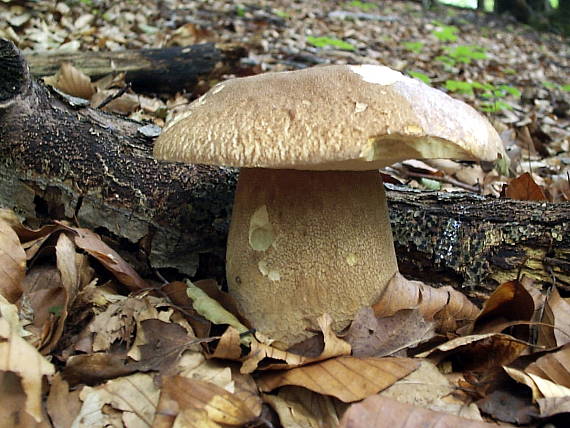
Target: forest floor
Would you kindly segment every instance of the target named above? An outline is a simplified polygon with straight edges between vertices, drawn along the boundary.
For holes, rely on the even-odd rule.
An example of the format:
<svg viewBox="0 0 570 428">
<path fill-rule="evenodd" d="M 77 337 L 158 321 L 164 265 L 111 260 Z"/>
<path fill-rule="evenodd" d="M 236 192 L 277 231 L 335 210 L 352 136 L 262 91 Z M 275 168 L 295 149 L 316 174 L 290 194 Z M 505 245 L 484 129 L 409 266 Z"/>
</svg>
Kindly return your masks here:
<svg viewBox="0 0 570 428">
<path fill-rule="evenodd" d="M 551 286 L 546 296 L 521 277 L 500 285 L 480 311 L 455 290 L 431 289 L 396 276 L 394 284 L 418 291 L 417 303 L 392 315 L 383 313 L 384 307 L 363 308 L 344 336 L 336 336 L 326 315 L 319 318 L 320 333 L 290 351 L 281 350 L 268 338 L 247 329 L 230 298 L 212 281 L 162 283 L 142 277 L 94 232 L 59 223 L 31 231 L 9 210 L 0 210 L 0 267 L 6 274 L 0 278 L 0 426 L 18 427 L 182 427 L 260 426 L 265 427 L 352 427 L 461 426 L 469 418 L 473 427 L 491 427 L 496 421 L 512 426 L 563 426 L 570 409 L 570 301 Z M 382 64 L 408 74 L 469 103 L 487 116 L 501 135 L 511 161 L 509 176 L 471 162 L 407 161 L 386 169 L 387 173 L 411 186 L 441 190 L 471 190 L 498 196 L 513 179 L 527 172 L 543 190 L 531 197 L 556 202 L 570 201 L 570 43 L 556 34 L 540 33 L 511 19 L 443 6 L 426 12 L 414 1 L 361 2 L 357 1 L 293 0 L 227 2 L 221 1 L 0 1 L 0 37 L 11 39 L 27 56 L 42 51 L 96 51 L 185 46 L 204 42 L 239 43 L 248 49 L 238 75 L 298 69 L 323 64 Z M 163 98 L 124 93 L 123 113 L 161 125 L 174 114 L 217 82 L 201 82 L 192 93 Z M 425 304 L 444 305 L 426 317 Z M 411 179 L 409 171 L 419 172 L 423 178 Z M 76 70 L 61 79 L 82 75 Z M 96 89 L 118 91 L 115 85 Z M 512 194 L 524 199 L 529 193 Z"/>
</svg>

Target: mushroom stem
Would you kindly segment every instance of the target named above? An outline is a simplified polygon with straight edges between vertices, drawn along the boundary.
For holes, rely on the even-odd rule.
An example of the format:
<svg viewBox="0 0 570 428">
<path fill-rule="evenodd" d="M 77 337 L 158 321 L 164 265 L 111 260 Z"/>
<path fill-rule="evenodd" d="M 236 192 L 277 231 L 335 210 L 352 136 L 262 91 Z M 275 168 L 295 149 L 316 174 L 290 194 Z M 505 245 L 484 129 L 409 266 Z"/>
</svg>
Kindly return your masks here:
<svg viewBox="0 0 570 428">
<path fill-rule="evenodd" d="M 380 174 L 376 171 L 313 171 L 258 169 L 242 168 L 237 187 L 228 241 L 226 266 L 229 291 L 236 299 L 243 315 L 250 320 L 254 328 L 285 345 L 291 345 L 310 336 L 309 328 L 317 328 L 316 319 L 324 313 L 330 314 L 334 321 L 333 326 L 337 331 L 347 326 L 361 307 L 372 304 L 378 300 L 392 276 L 398 272 L 384 191 Z"/>
</svg>

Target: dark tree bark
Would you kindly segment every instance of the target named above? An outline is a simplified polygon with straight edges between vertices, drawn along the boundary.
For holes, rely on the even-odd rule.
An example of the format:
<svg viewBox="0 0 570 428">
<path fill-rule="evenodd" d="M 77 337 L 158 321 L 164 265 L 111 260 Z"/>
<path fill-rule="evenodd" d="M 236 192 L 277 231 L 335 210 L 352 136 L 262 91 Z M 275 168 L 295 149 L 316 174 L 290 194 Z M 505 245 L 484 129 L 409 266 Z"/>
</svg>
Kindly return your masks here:
<svg viewBox="0 0 570 428">
<path fill-rule="evenodd" d="M 139 255 L 154 268 L 167 268 L 188 275 L 223 277 L 225 242 L 237 172 L 226 168 L 158 162 L 152 158 L 152 138 L 145 137 L 143 124 L 89 108 L 73 106 L 30 78 L 24 59 L 10 42 L 0 41 L 0 207 L 14 209 L 32 224 L 62 219 L 76 221 L 101 233 L 126 253 Z M 399 265 L 403 273 L 430 283 L 447 283 L 463 289 L 473 297 L 489 293 L 498 282 L 515 278 L 519 270 L 537 279 L 566 288 L 570 287 L 570 204 L 537 203 L 488 198 L 472 194 L 456 193 L 419 192 L 402 188 L 389 188 L 388 196 Z M 136 268 L 144 269 L 146 263 L 140 263 Z"/>
<path fill-rule="evenodd" d="M 194 88 L 200 79 L 205 79 L 209 80 L 218 79 L 225 73 L 234 72 L 239 69 L 239 60 L 247 55 L 246 49 L 242 46 L 235 44 L 221 44 L 207 43 L 184 47 L 175 47 L 160 49 L 147 49 L 104 52 L 42 53 L 35 53 L 26 55 L 26 59 L 30 66 L 31 72 L 34 77 L 41 77 L 55 74 L 63 62 L 69 62 L 86 74 L 94 79 L 113 73 L 126 72 L 125 81 L 130 84 L 134 91 L 138 93 L 165 94 L 172 94 Z"/>
</svg>

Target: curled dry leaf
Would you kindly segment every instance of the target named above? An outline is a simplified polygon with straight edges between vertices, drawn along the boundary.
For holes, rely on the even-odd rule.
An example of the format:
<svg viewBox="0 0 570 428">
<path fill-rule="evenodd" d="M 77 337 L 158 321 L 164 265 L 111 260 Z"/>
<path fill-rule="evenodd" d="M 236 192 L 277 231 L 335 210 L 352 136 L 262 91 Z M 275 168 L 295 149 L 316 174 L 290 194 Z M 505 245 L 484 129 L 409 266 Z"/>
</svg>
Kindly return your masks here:
<svg viewBox="0 0 570 428">
<path fill-rule="evenodd" d="M 241 426 L 254 420 L 259 415 L 253 413 L 249 407 L 237 396 L 210 382 L 178 376 L 163 377 L 160 400 L 155 424 L 159 426 L 173 426 L 168 423 L 173 421 L 175 426 L 193 426 L 200 427 L 217 426 L 221 424 L 236 426 Z M 182 425 L 184 421 L 194 419 L 197 414 L 204 422 L 200 424 Z"/>
<path fill-rule="evenodd" d="M 534 374 L 510 367 L 503 367 L 509 376 L 518 382 L 528 386 L 532 390 L 533 402 L 541 398 L 551 398 L 570 397 L 570 388 L 562 386 Z"/>
<path fill-rule="evenodd" d="M 487 300 L 481 312 L 477 317 L 473 324 L 473 332 L 479 333 L 494 332 L 500 332 L 506 327 L 512 325 L 512 322 L 521 321 L 526 322 L 531 320 L 534 312 L 534 303 L 532 297 L 519 280 L 505 282 L 499 286 Z M 527 325 L 517 325 L 512 330 L 512 335 L 523 340 L 528 340 L 529 329 Z"/>
<path fill-rule="evenodd" d="M 52 86 L 65 93 L 79 98 L 90 99 L 95 90 L 89 77 L 70 63 L 63 63 L 58 71 L 55 75 L 43 78 L 45 83 Z"/>
<path fill-rule="evenodd" d="M 421 361 L 413 359 L 389 357 L 385 358 L 358 358 L 345 356 L 335 358 L 305 366 L 279 372 L 263 374 L 258 381 L 258 385 L 263 392 L 268 392 L 285 385 L 292 385 L 301 386 L 318 393 L 333 396 L 344 402 L 352 402 L 361 400 L 390 386 L 419 367 Z"/>
<path fill-rule="evenodd" d="M 151 427 L 154 419 L 160 393 L 151 375 L 141 373 L 108 381 L 104 384 L 94 387 L 84 387 L 79 395 L 83 403 L 80 412 L 74 422 L 74 426 L 92 427 L 97 426 L 117 426 L 112 423 L 114 413 L 108 412 L 107 406 L 121 412 L 122 426 L 133 427 Z"/>
<path fill-rule="evenodd" d="M 496 424 L 491 424 L 479 421 L 474 421 L 443 413 L 412 406 L 408 404 L 404 404 L 389 398 L 376 395 L 367 398 L 360 403 L 352 405 L 344 414 L 340 424 L 340 428 L 413 428 L 423 426 L 428 426 L 432 428 L 463 427 L 461 428 L 487 428 L 496 427 Z"/>
<path fill-rule="evenodd" d="M 324 314 L 316 320 L 323 334 L 324 343 L 324 347 L 321 353 L 315 357 L 307 357 L 278 349 L 271 346 L 270 344 L 262 343 L 256 340 L 252 340 L 250 353 L 245 357 L 241 370 L 242 373 L 250 373 L 257 369 L 280 369 L 296 367 L 338 356 L 349 355 L 351 352 L 351 347 L 349 343 L 337 337 L 332 328 L 332 319 L 329 314 Z M 261 365 L 266 358 L 272 361 L 269 364 Z M 282 364 L 273 360 L 283 360 Z"/>
<path fill-rule="evenodd" d="M 26 255 L 17 235 L 8 223 L 0 218 L 0 293 L 11 303 L 16 302 L 20 297 L 22 293 L 22 281 L 24 278 L 26 266 Z"/>
<path fill-rule="evenodd" d="M 318 394 L 304 388 L 292 386 L 287 386 L 280 389 L 276 395 L 263 394 L 263 398 L 264 402 L 268 403 L 278 415 L 282 426 L 289 428 L 302 428 L 306 427 L 323 428 L 336 427 L 339 423 L 339 416 L 331 397 Z"/>
<path fill-rule="evenodd" d="M 428 358 L 434 362 L 439 363 L 450 357 L 454 363 L 454 368 L 461 370 L 485 370 L 498 367 L 509 364 L 521 355 L 528 347 L 527 343 L 514 338 L 509 335 L 497 333 L 488 333 L 486 334 L 474 335 L 455 338 L 421 354 L 415 356 L 419 358 Z"/>
<path fill-rule="evenodd" d="M 563 413 L 570 413 L 570 397 L 559 397 L 557 398 L 545 398 L 537 400 L 539 405 L 540 415 L 544 418 Z"/>
<path fill-rule="evenodd" d="M 25 411 L 29 415 L 37 422 L 41 422 L 43 418 L 42 403 L 42 384 L 44 375 L 52 375 L 55 371 L 54 366 L 50 363 L 31 345 L 27 342 L 19 335 L 19 331 L 13 328 L 4 317 L 0 317 L 0 372 L 11 373 L 17 376 L 21 379 L 21 385 L 26 397 L 25 400 Z"/>
<path fill-rule="evenodd" d="M 137 290 L 150 288 L 150 285 L 140 277 L 138 273 L 115 251 L 102 241 L 98 235 L 88 229 L 80 228 L 75 228 L 63 225 L 68 230 L 74 233 L 73 239 L 76 245 L 95 258 L 116 277 L 119 282 L 126 286 L 131 290 Z"/>
<path fill-rule="evenodd" d="M 570 388 L 570 344 L 567 344 L 560 350 L 546 354 L 539 358 L 525 369 L 526 373 L 535 375 L 551 381 L 567 388 Z"/>
<path fill-rule="evenodd" d="M 461 293 L 451 287 L 433 288 L 419 281 L 414 281 L 408 280 L 398 273 L 396 273 L 389 283 L 379 301 L 373 305 L 374 312 L 378 316 L 390 316 L 403 309 L 418 309 L 425 319 L 429 320 L 433 319 L 435 315 L 445 308 L 448 313 L 457 319 L 466 320 L 474 319 L 480 310 L 474 305 Z"/>
<path fill-rule="evenodd" d="M 49 394 L 47 400 L 47 411 L 55 426 L 59 428 L 71 428 L 74 420 L 77 416 L 81 408 L 81 402 L 79 398 L 80 389 L 71 391 L 67 382 L 62 378 L 61 373 L 57 373 L 51 378 Z"/>
<path fill-rule="evenodd" d="M 548 200 L 542 188 L 536 184 L 530 173 L 526 172 L 511 180 L 504 192 L 506 197 L 512 199 L 528 201 L 546 201 Z"/>
<path fill-rule="evenodd" d="M 546 303 L 554 319 L 554 331 L 553 333 L 558 346 L 564 345 L 570 342 L 570 300 L 562 298 L 554 286 Z"/>
</svg>

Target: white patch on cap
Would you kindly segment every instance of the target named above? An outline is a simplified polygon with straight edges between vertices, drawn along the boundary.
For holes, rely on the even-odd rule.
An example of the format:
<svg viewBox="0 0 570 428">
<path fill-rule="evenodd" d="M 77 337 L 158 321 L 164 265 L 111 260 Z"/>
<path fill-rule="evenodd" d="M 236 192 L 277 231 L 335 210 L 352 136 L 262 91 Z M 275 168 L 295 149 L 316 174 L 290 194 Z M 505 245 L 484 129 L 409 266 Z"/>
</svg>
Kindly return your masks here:
<svg viewBox="0 0 570 428">
<path fill-rule="evenodd" d="M 366 82 L 383 85 L 391 85 L 399 81 L 406 80 L 406 76 L 399 72 L 391 69 L 385 66 L 367 64 L 362 65 L 349 65 L 350 70 L 360 75 Z"/>
</svg>

